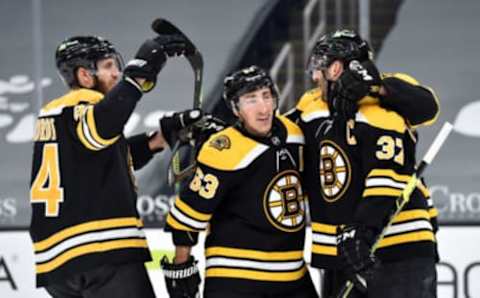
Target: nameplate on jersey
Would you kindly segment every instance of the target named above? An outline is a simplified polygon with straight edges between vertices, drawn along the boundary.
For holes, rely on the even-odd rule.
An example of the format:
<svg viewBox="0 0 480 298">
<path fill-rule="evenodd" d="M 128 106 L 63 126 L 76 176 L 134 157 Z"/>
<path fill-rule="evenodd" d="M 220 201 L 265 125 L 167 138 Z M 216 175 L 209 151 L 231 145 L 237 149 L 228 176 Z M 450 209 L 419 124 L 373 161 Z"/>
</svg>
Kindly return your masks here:
<svg viewBox="0 0 480 298">
<path fill-rule="evenodd" d="M 56 141 L 57 137 L 56 135 L 55 120 L 55 119 L 50 117 L 48 118 L 40 118 L 36 121 L 35 130 L 33 141 L 39 141 L 43 142 L 50 141 Z"/>
</svg>

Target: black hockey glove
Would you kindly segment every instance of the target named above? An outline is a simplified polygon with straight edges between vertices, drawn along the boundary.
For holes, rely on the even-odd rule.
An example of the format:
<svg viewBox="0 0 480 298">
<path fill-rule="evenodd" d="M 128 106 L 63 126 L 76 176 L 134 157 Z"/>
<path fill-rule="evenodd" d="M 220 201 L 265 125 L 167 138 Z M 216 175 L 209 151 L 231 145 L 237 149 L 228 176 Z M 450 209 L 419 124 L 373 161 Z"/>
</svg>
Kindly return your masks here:
<svg viewBox="0 0 480 298">
<path fill-rule="evenodd" d="M 185 54 L 186 48 L 186 40 L 176 35 L 161 35 L 153 39 L 146 40 L 140 47 L 133 59 L 128 62 L 123 72 L 124 76 L 131 79 L 140 78 L 147 80 L 139 88 L 144 92 L 150 92 L 155 86 L 158 74 L 164 66 L 168 57 Z"/>
<path fill-rule="evenodd" d="M 366 281 L 372 277 L 375 269 L 379 264 L 379 262 L 371 252 L 371 248 L 375 240 L 375 235 L 374 231 L 363 226 L 353 224 L 355 225 L 348 225 L 341 230 L 337 239 L 339 251 L 339 255 L 344 265 L 345 270 L 350 277 L 350 279 L 361 292 L 366 292 L 367 283 Z"/>
<path fill-rule="evenodd" d="M 202 120 L 194 124 L 191 132 L 190 139 L 190 145 L 197 147 L 201 146 L 205 141 L 209 139 L 210 136 L 224 129 L 228 125 L 224 121 L 210 114 L 204 115 Z"/>
<path fill-rule="evenodd" d="M 161 133 L 172 150 L 175 144 L 179 139 L 182 143 L 188 141 L 188 137 L 189 129 L 196 123 L 203 119 L 203 112 L 199 109 L 191 109 L 180 112 L 170 113 L 165 114 L 159 121 Z"/>
<path fill-rule="evenodd" d="M 197 265 L 198 261 L 196 261 L 192 255 L 187 262 L 180 264 L 174 264 L 169 262 L 166 256 L 164 256 L 160 264 L 165 278 L 165 282 L 170 298 L 194 298 L 199 297 L 199 286 L 201 279 Z"/>
<path fill-rule="evenodd" d="M 357 60 L 353 60 L 349 62 L 348 66 L 337 81 L 337 85 L 339 95 L 353 102 L 357 102 L 367 95 L 379 96 L 378 94 L 382 85 L 382 80 L 379 72 L 374 63 L 370 60 L 366 60 L 361 63 Z"/>
<path fill-rule="evenodd" d="M 332 83 L 328 101 L 330 110 L 340 115 L 347 119 L 353 118 L 358 109 L 358 102 L 367 95 L 370 95 L 378 97 L 378 94 L 382 85 L 382 81 L 378 70 L 373 62 L 369 60 L 367 60 L 361 63 L 357 60 L 352 60 L 345 69 L 338 80 Z"/>
</svg>

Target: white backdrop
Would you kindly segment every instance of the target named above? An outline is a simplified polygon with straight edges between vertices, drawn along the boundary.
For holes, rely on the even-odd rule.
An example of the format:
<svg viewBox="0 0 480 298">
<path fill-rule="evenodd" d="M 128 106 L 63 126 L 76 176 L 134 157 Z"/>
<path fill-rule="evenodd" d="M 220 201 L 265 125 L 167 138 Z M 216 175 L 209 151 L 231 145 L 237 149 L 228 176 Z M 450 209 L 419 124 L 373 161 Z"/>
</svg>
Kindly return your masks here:
<svg viewBox="0 0 480 298">
<path fill-rule="evenodd" d="M 480 227 L 442 227 L 438 235 L 440 251 L 442 262 L 438 267 L 438 278 L 439 282 L 438 291 L 438 298 L 447 298 L 466 297 L 475 298 L 480 297 L 480 284 L 475 281 L 480 281 Z M 28 232 L 0 232 L 0 298 L 38 298 L 49 297 L 44 290 L 38 290 L 34 288 L 34 272 L 32 246 Z M 154 229 L 147 229 L 147 237 L 155 262 L 147 265 L 151 279 L 158 297 L 167 297 L 162 275 L 158 267 L 159 258 L 164 254 L 174 252 L 169 235 L 160 230 Z M 199 244 L 194 250 L 194 254 L 200 261 L 200 267 L 204 268 L 204 264 L 202 256 L 203 248 Z M 320 277 L 318 270 L 311 270 L 312 277 L 318 289 Z M 309 246 L 307 244 L 306 255 L 309 260 Z M 308 243 L 311 235 L 307 233 Z"/>
</svg>

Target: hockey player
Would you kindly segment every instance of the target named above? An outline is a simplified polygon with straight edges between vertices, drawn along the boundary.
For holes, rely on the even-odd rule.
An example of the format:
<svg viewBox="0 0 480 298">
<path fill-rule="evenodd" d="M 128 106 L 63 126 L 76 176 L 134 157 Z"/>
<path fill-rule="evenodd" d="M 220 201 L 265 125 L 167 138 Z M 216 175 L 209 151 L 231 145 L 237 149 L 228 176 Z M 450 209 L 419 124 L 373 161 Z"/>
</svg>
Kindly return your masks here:
<svg viewBox="0 0 480 298">
<path fill-rule="evenodd" d="M 52 297 L 155 297 L 143 262 L 151 260 L 143 230 L 143 224 L 136 210 L 136 191 L 133 170 L 140 168 L 150 160 L 154 153 L 165 147 L 165 139 L 174 137 L 175 131 L 197 120 L 201 115 L 197 110 L 172 115 L 161 120 L 162 132 L 158 131 L 150 135 L 142 134 L 126 139 L 122 133 L 124 126 L 144 92 L 148 92 L 154 87 L 157 75 L 166 62 L 167 56 L 182 55 L 186 49 L 184 41 L 159 37 L 145 41 L 139 49 L 135 57 L 121 73 L 121 57 L 110 42 L 98 36 L 77 36 L 64 40 L 56 49 L 56 62 L 59 73 L 70 89 L 66 95 L 52 101 L 41 109 L 36 125 L 30 193 L 32 212 L 30 232 L 34 244 L 35 264 L 38 287 L 44 287 Z"/>
<path fill-rule="evenodd" d="M 429 125 L 436 121 L 439 111 L 439 103 L 435 96 L 432 96 L 427 93 L 416 94 L 418 95 L 413 99 L 408 92 L 395 92 L 397 89 L 408 88 L 418 84 L 415 79 L 405 74 L 398 73 L 394 74 L 386 73 L 382 75 L 382 84 L 376 98 L 381 106 L 386 109 L 395 111 L 407 120 L 410 125 L 415 128 L 422 125 Z M 318 86 L 317 87 L 307 91 L 303 95 L 292 109 L 283 114 L 293 121 L 298 122 L 301 114 L 313 101 L 322 100 L 322 89 Z M 315 69 L 319 67 L 316 63 L 321 63 L 318 59 L 314 59 L 319 55 L 312 55 L 307 71 L 311 76 Z M 366 55 L 369 55 L 368 60 L 372 61 L 373 57 L 373 52 L 367 42 L 360 39 L 367 51 Z M 321 49 L 318 47 L 314 47 L 313 54 Z M 354 80 L 349 83 L 356 84 Z"/>
<path fill-rule="evenodd" d="M 321 99 L 311 101 L 301 115 L 301 124 L 306 140 L 306 186 L 311 209 L 313 238 L 312 253 L 312 266 L 326 269 L 323 291 L 325 297 L 334 296 L 347 280 L 352 280 L 356 287 L 356 295 L 367 297 L 436 297 L 436 278 L 435 263 L 437 259 L 435 233 L 437 229 L 436 219 L 437 211 L 433 207 L 426 188 L 422 183 L 418 185 L 409 202 L 388 230 L 374 256 L 370 256 L 370 248 L 386 223 L 388 215 L 415 167 L 415 148 L 416 138 L 411 125 L 399 114 L 409 114 L 411 122 L 419 124 L 436 116 L 438 107 L 427 118 L 406 109 L 398 113 L 388 110 L 388 103 L 397 102 L 397 112 L 402 102 L 407 106 L 416 100 L 420 103 L 437 103 L 431 90 L 418 84 L 416 80 L 405 74 L 379 74 L 371 59 L 370 48 L 354 31 L 342 30 L 325 36 L 316 44 L 311 57 L 310 68 L 313 79 L 319 88 L 306 94 Z"/>
<path fill-rule="evenodd" d="M 198 231 L 208 230 L 205 246 L 206 264 L 204 298 L 275 297 L 317 297 L 303 255 L 305 228 L 305 198 L 300 177 L 303 170 L 303 149 L 304 137 L 299 127 L 285 117 L 275 115 L 278 96 L 276 88 L 269 75 L 256 65 L 235 72 L 224 79 L 224 100 L 238 118 L 238 123 L 212 135 L 202 146 L 197 157 L 198 166 L 194 175 L 181 191 L 167 217 L 167 228 L 171 229 L 176 251 L 174 263 L 162 262 L 170 297 L 195 297 L 200 280 L 194 258 L 190 254 L 191 247 L 196 244 Z"/>
</svg>

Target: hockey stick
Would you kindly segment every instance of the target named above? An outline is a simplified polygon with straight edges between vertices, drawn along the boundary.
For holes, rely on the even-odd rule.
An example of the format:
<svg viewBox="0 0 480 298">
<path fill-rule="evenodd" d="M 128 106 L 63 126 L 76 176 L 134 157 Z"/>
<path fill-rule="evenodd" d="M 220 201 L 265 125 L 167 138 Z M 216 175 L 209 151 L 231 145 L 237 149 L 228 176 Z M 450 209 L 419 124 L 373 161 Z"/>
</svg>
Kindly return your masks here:
<svg viewBox="0 0 480 298">
<path fill-rule="evenodd" d="M 387 230 L 392 224 L 394 219 L 402 210 L 405 205 L 409 202 L 411 194 L 415 189 L 418 181 L 427 167 L 432 161 L 444 143 L 453 128 L 452 124 L 445 122 L 442 128 L 433 141 L 423 159 L 419 164 L 400 195 L 396 200 L 396 208 L 390 213 L 388 222 L 371 248 L 370 253 L 374 254 L 377 249 L 379 244 L 384 237 Z M 354 283 L 352 281 L 348 280 L 336 296 L 336 298 L 348 298 L 350 293 L 354 287 Z M 366 281 L 361 276 L 357 274 L 360 280 L 366 285 Z"/>
<path fill-rule="evenodd" d="M 163 35 L 179 35 L 187 41 L 187 46 L 186 57 L 194 73 L 194 85 L 193 108 L 201 108 L 202 102 L 203 101 L 202 94 L 203 70 L 203 58 L 200 52 L 187 36 L 177 27 L 167 20 L 159 18 L 154 20 L 151 26 L 156 33 Z M 193 149 L 191 150 L 189 164 L 185 169 L 181 169 L 180 147 L 188 144 L 177 141 L 172 149 L 172 157 L 169 163 L 168 170 L 168 183 L 171 185 L 187 176 L 191 172 L 195 165 L 194 164 L 195 153 Z"/>
</svg>

